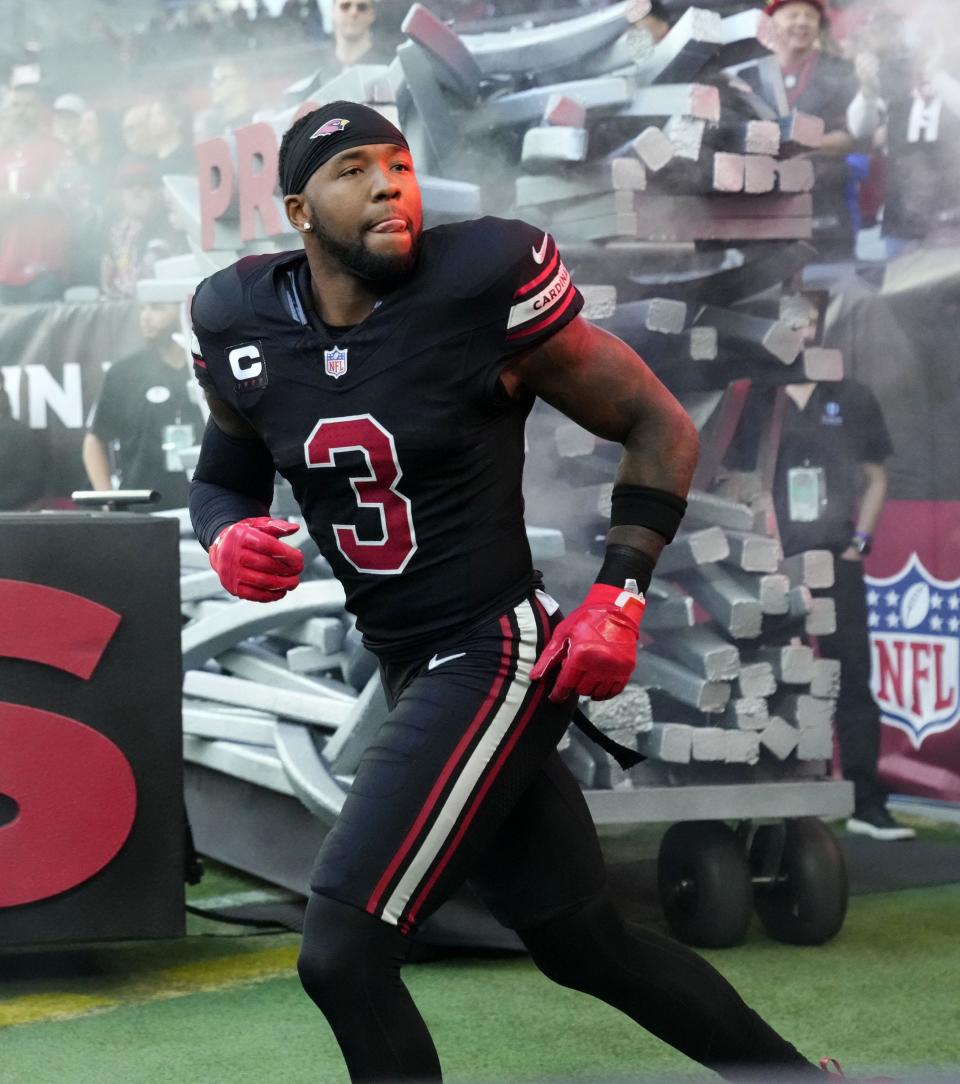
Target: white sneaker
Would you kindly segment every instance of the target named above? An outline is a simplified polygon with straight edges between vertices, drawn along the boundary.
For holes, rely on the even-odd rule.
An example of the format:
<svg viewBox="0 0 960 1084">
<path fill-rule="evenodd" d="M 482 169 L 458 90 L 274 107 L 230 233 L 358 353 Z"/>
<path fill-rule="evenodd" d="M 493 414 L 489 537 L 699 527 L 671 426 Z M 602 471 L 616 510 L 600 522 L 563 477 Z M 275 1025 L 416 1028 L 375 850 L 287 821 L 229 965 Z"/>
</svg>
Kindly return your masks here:
<svg viewBox="0 0 960 1084">
<path fill-rule="evenodd" d="M 847 832 L 864 835 L 880 841 L 896 841 L 913 839 L 916 835 L 915 830 L 899 823 L 891 815 L 885 806 L 879 805 L 875 807 L 864 809 L 855 813 L 846 823 Z"/>
</svg>

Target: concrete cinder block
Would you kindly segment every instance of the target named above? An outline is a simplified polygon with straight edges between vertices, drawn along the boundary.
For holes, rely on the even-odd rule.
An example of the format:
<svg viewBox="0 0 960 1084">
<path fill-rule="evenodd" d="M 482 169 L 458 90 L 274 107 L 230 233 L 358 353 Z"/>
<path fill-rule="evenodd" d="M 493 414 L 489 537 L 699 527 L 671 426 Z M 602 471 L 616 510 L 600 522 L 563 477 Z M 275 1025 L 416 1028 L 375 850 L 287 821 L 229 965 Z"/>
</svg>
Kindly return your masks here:
<svg viewBox="0 0 960 1084">
<path fill-rule="evenodd" d="M 537 27 L 525 28 L 516 27 L 509 30 L 461 36 L 461 40 L 485 75 L 525 75 L 556 70 L 567 64 L 579 64 L 585 58 L 609 46 L 639 23 L 650 11 L 649 0 L 622 0 L 620 2 L 575 18 L 558 20 Z"/>
<path fill-rule="evenodd" d="M 589 136 L 585 129 L 554 127 L 529 128 L 524 136 L 521 155 L 522 165 L 526 168 L 533 169 L 586 160 Z"/>
<path fill-rule="evenodd" d="M 698 490 L 691 490 L 688 496 L 688 504 L 687 517 L 692 521 L 712 524 L 732 531 L 752 532 L 756 519 L 756 513 L 747 505 Z"/>
<path fill-rule="evenodd" d="M 821 148 L 825 131 L 824 120 L 821 118 L 795 111 L 781 118 L 779 122 L 781 131 L 781 156 L 785 158 L 800 154 L 807 154 Z"/>
<path fill-rule="evenodd" d="M 418 44 L 431 58 L 440 73 L 442 81 L 464 101 L 472 104 L 477 98 L 483 74 L 475 59 L 455 31 L 420 3 L 414 3 L 408 11 L 401 25 L 401 31 Z"/>
<path fill-rule="evenodd" d="M 718 126 L 712 128 L 706 133 L 708 142 L 718 149 L 746 155 L 763 155 L 776 159 L 779 153 L 781 136 L 779 124 L 773 121 L 747 120 L 734 120 L 724 118 Z M 806 191 L 810 189 L 795 189 L 799 191 Z M 787 187 L 782 191 L 791 191 Z"/>
<path fill-rule="evenodd" d="M 723 726 L 730 729 L 755 731 L 762 730 L 767 726 L 769 719 L 769 712 L 767 700 L 763 698 L 739 698 L 731 700 L 725 711 L 722 720 Z"/>
<path fill-rule="evenodd" d="M 836 605 L 834 599 L 826 597 L 816 597 L 812 599 L 810 615 L 807 615 L 804 628 L 808 636 L 829 636 L 835 634 L 837 630 L 837 620 Z"/>
<path fill-rule="evenodd" d="M 752 9 L 724 17 L 721 28 L 722 46 L 717 62 L 726 67 L 742 63 L 775 51 L 782 40 L 782 32 L 775 22 L 760 9 Z"/>
<path fill-rule="evenodd" d="M 806 586 L 813 590 L 828 589 L 834 585 L 834 556 L 829 550 L 810 550 L 784 558 L 781 570 L 788 578 L 792 586 Z"/>
<path fill-rule="evenodd" d="M 776 162 L 772 157 L 760 155 L 749 155 L 745 157 L 744 180 L 744 191 L 749 194 L 763 194 L 772 192 L 776 186 Z"/>
<path fill-rule="evenodd" d="M 712 361 L 717 359 L 719 349 L 717 329 L 710 327 L 698 327 L 689 330 L 689 353 L 691 361 Z"/>
<path fill-rule="evenodd" d="M 686 569 L 723 560 L 729 556 L 730 550 L 725 533 L 719 527 L 710 527 L 698 530 L 681 532 L 667 548 L 662 552 L 658 562 L 658 574 L 665 575 L 681 569 Z"/>
<path fill-rule="evenodd" d="M 577 285 L 584 300 L 584 304 L 581 314 L 584 318 L 593 321 L 609 319 L 615 313 L 617 306 L 617 286 L 581 284 Z"/>
<path fill-rule="evenodd" d="M 813 162 L 806 158 L 792 158 L 776 162 L 777 183 L 779 191 L 786 193 L 799 193 L 812 191 L 815 183 L 815 174 Z M 777 134 L 779 144 L 779 128 Z"/>
<path fill-rule="evenodd" d="M 798 759 L 804 761 L 810 761 L 831 760 L 833 752 L 833 738 L 832 731 L 829 725 L 825 726 L 818 724 L 807 726 L 801 726 L 799 730 L 797 750 Z"/>
<path fill-rule="evenodd" d="M 761 634 L 763 614 L 759 599 L 745 589 L 725 570 L 715 565 L 708 565 L 682 575 L 683 583 L 694 597 L 733 639 L 756 639 Z"/>
<path fill-rule="evenodd" d="M 556 126 L 576 128 L 586 128 L 587 114 L 585 107 L 579 102 L 567 95 L 555 94 L 549 98 L 545 107 L 543 118 L 543 123 L 548 126 Z"/>
<path fill-rule="evenodd" d="M 760 737 L 759 733 L 747 731 L 726 731 L 726 763 L 753 765 L 759 762 L 760 755 Z"/>
<path fill-rule="evenodd" d="M 301 645 L 290 648 L 286 653 L 286 662 L 292 673 L 306 673 L 330 671 L 339 668 L 343 660 L 343 656 L 338 652 L 328 653 L 317 647 L 306 645 Z"/>
<path fill-rule="evenodd" d="M 774 713 L 783 717 L 790 723 L 801 728 L 828 727 L 832 724 L 835 707 L 835 701 L 817 698 L 804 693 L 779 693 L 772 701 L 771 705 Z"/>
<path fill-rule="evenodd" d="M 653 54 L 655 44 L 648 30 L 638 27 L 632 27 L 610 44 L 583 57 L 575 64 L 564 70 L 564 74 L 569 77 L 592 77 L 629 72 L 633 77 L 638 78 L 640 66 Z"/>
<path fill-rule="evenodd" d="M 765 645 L 749 652 L 748 661 L 764 663 L 770 666 L 776 681 L 780 684 L 795 685 L 807 685 L 811 682 L 814 672 L 814 656 L 811 648 L 798 643 L 779 647 Z"/>
<path fill-rule="evenodd" d="M 468 132 L 486 132 L 490 130 L 538 123 L 543 116 L 550 101 L 560 96 L 575 100 L 592 118 L 616 114 L 632 104 L 636 90 L 635 80 L 621 76 L 610 76 L 596 79 L 581 79 L 539 86 L 491 99 L 467 117 L 466 125 Z"/>
<path fill-rule="evenodd" d="M 640 87 L 630 101 L 617 110 L 618 115 L 665 122 L 676 114 L 712 123 L 718 123 L 720 119 L 720 98 L 718 88 L 705 84 L 687 83 Z"/>
<path fill-rule="evenodd" d="M 696 762 L 725 762 L 727 753 L 727 732 L 720 728 L 708 727 L 695 727 L 691 736 L 691 759 Z"/>
<path fill-rule="evenodd" d="M 589 710 L 591 721 L 603 732 L 611 735 L 622 744 L 634 744 L 632 740 L 628 742 L 623 739 L 623 735 L 637 733 L 648 730 L 653 724 L 653 715 L 647 690 L 641 686 L 632 683 L 627 685 L 620 695 L 608 701 L 592 703 Z"/>
<path fill-rule="evenodd" d="M 662 40 L 658 42 L 648 57 L 637 64 L 638 77 L 642 83 L 680 83 L 696 77 L 707 63 L 716 55 L 723 42 L 723 27 L 721 18 L 717 13 L 691 6 L 681 16 Z"/>
<path fill-rule="evenodd" d="M 742 155 L 719 151 L 713 155 L 712 188 L 717 193 L 739 193 L 744 191 L 745 183 L 746 157 Z"/>
<path fill-rule="evenodd" d="M 726 682 L 734 680 L 740 672 L 740 658 L 738 649 L 706 625 L 700 625 L 679 633 L 665 633 L 658 636 L 655 645 L 657 650 L 683 665 L 698 675 L 710 681 Z"/>
<path fill-rule="evenodd" d="M 841 679 L 841 664 L 838 659 L 818 658 L 814 662 L 812 679 L 810 683 L 810 694 L 815 697 L 834 700 L 839 696 Z"/>
<path fill-rule="evenodd" d="M 745 572 L 760 573 L 773 573 L 778 570 L 782 557 L 782 550 L 778 540 L 749 532 L 726 531 L 730 553 L 727 561 Z"/>
<path fill-rule="evenodd" d="M 766 662 L 742 662 L 740 672 L 733 684 L 733 697 L 746 699 L 765 698 L 773 695 L 777 689 L 777 682 L 771 665 Z"/>
<path fill-rule="evenodd" d="M 540 206 L 623 190 L 642 191 L 646 188 L 647 180 L 646 172 L 641 162 L 632 158 L 616 158 L 611 160 L 567 169 L 562 176 L 546 175 L 522 176 L 517 178 L 515 188 L 515 201 L 518 207 Z"/>
<path fill-rule="evenodd" d="M 297 643 L 313 646 L 326 654 L 333 654 L 339 650 L 343 642 L 344 630 L 342 623 L 338 619 L 317 617 L 308 619 L 295 625 L 284 627 L 278 631 L 285 638 Z"/>
<path fill-rule="evenodd" d="M 663 133 L 671 145 L 675 157 L 679 160 L 694 163 L 699 161 L 703 152 L 707 125 L 703 119 L 681 115 L 674 115 L 669 118 L 663 128 Z"/>
<path fill-rule="evenodd" d="M 630 145 L 635 155 L 651 173 L 658 173 L 671 163 L 675 156 L 673 144 L 659 127 L 652 125 L 647 127 L 632 141 Z"/>
<path fill-rule="evenodd" d="M 684 666 L 649 649 L 643 649 L 638 654 L 637 664 L 634 673 L 634 679 L 638 684 L 663 690 L 682 703 L 706 713 L 721 713 L 730 698 L 730 687 L 728 683 L 710 681 Z"/>
<path fill-rule="evenodd" d="M 695 319 L 695 324 L 703 323 L 717 328 L 722 343 L 727 343 L 736 348 L 748 349 L 755 356 L 766 356 L 785 365 L 793 364 L 803 348 L 803 333 L 781 320 L 772 321 L 744 313 L 708 305 L 702 308 Z"/>
<path fill-rule="evenodd" d="M 686 764 L 690 762 L 692 749 L 692 736 L 695 728 L 687 725 L 671 723 L 655 723 L 649 731 L 638 736 L 638 750 L 650 759 L 671 763 Z"/>
<path fill-rule="evenodd" d="M 778 760 L 783 761 L 796 751 L 799 740 L 800 732 L 779 716 L 770 717 L 769 723 L 760 735 L 761 746 Z"/>
<path fill-rule="evenodd" d="M 644 631 L 655 632 L 692 628 L 694 622 L 694 606 L 693 599 L 672 585 L 660 580 L 655 579 L 646 593 L 647 606 L 644 616 L 643 625 Z"/>
<path fill-rule="evenodd" d="M 318 695 L 312 695 L 204 671 L 188 670 L 184 676 L 183 690 L 185 695 L 240 707 L 244 707 L 320 726 L 336 727 L 350 718 L 354 706 L 341 700 Z"/>
</svg>

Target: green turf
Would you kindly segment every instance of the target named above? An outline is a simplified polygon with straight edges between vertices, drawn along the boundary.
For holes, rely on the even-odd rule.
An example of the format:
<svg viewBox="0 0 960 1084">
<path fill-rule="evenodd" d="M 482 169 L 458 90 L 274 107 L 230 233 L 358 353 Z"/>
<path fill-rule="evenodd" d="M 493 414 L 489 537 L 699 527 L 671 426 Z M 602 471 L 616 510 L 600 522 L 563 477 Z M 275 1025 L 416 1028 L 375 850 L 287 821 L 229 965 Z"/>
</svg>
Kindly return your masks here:
<svg viewBox="0 0 960 1084">
<path fill-rule="evenodd" d="M 745 947 L 708 955 L 755 1007 L 811 1057 L 829 1053 L 857 1072 L 871 1067 L 934 1066 L 958 1062 L 955 1007 L 960 1003 L 960 885 L 855 898 L 841 937 L 819 950 L 793 948 L 768 942 L 755 928 Z M 262 1084 L 347 1084 L 340 1059 L 328 1030 L 291 976 L 216 992 L 142 1004 L 131 1004 L 80 1019 L 25 1025 L 0 1031 L 0 1083 L 5 1084 Z M 606 1006 L 551 985 L 524 959 L 457 959 L 407 968 L 407 979 L 435 1035 L 450 1084 L 547 1078 L 636 1077 L 654 1072 L 690 1072 L 689 1063 Z M 49 965 L 43 989 L 103 991 L 124 976 L 202 956 L 295 944 L 295 937 L 194 938 L 168 945 L 123 945 L 89 951 L 101 964 L 69 978 Z M 37 980 L 23 975 L 0 986 L 0 997 L 38 991 Z"/>
</svg>

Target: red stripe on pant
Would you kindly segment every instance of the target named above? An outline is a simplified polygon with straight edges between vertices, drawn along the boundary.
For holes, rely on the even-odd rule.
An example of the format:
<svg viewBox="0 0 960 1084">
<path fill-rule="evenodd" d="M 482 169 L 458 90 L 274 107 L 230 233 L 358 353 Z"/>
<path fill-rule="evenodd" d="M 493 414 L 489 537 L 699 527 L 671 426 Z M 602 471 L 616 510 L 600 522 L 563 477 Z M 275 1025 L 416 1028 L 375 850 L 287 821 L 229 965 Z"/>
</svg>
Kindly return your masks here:
<svg viewBox="0 0 960 1084">
<path fill-rule="evenodd" d="M 382 875 L 364 909 L 373 915 L 377 912 L 385 891 L 413 847 L 423 828 L 433 812 L 449 780 L 462 761 L 479 729 L 486 724 L 506 679 L 511 678 L 512 630 L 506 614 L 499 619 L 503 638 L 500 661 L 496 676 L 479 709 L 433 785 L 425 803 L 400 847 Z"/>
<path fill-rule="evenodd" d="M 522 717 L 484 777 L 480 787 L 441 859 L 402 919 L 401 928 L 405 930 L 416 922 L 417 916 L 426 899 L 452 857 L 477 813 L 486 795 L 496 779 L 547 691 L 547 686 L 541 682 L 534 692 Z M 544 609 L 537 599 L 537 614 L 540 642 L 545 645 Z"/>
<path fill-rule="evenodd" d="M 405 927 L 413 925 L 425 900 L 449 862 L 474 818 L 483 800 L 526 727 L 530 718 L 543 698 L 545 688 L 541 685 L 534 694 L 520 722 L 511 735 L 484 780 L 459 828 L 450 842 L 445 853 L 401 923 Z"/>
</svg>

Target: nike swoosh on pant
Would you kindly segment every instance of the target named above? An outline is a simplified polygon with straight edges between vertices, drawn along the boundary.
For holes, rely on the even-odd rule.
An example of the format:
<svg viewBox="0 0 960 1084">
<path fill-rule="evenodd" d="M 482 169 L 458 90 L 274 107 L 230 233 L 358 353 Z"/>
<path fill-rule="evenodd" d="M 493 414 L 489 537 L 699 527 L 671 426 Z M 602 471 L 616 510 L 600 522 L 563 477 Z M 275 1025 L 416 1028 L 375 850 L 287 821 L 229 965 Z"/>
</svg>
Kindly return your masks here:
<svg viewBox="0 0 960 1084">
<path fill-rule="evenodd" d="M 427 665 L 428 670 L 432 670 L 437 667 L 446 663 L 465 656 L 467 652 L 461 652 L 440 658 L 435 654 L 429 661 Z"/>
</svg>

